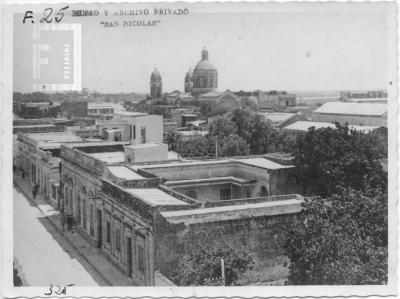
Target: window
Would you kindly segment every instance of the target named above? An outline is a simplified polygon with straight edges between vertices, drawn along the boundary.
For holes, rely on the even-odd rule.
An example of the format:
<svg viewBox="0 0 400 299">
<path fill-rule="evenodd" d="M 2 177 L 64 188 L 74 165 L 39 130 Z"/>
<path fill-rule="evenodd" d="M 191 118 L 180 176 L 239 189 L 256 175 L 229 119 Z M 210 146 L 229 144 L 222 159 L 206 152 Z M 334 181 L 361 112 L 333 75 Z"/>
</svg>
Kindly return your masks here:
<svg viewBox="0 0 400 299">
<path fill-rule="evenodd" d="M 80 224 L 81 222 L 81 208 L 80 197 L 78 194 L 77 201 L 77 223 Z"/>
<path fill-rule="evenodd" d="M 106 242 L 110 244 L 111 244 L 111 225 L 109 221 L 106 221 Z"/>
<path fill-rule="evenodd" d="M 220 199 L 223 200 L 230 200 L 231 198 L 231 188 L 229 187 L 230 188 L 226 188 L 220 189 Z"/>
<path fill-rule="evenodd" d="M 196 199 L 197 199 L 197 192 L 194 190 L 188 190 L 190 191 L 186 191 L 185 195 L 191 198 Z"/>
<path fill-rule="evenodd" d="M 133 125 L 133 139 L 136 139 L 136 127 L 137 126 Z"/>
<path fill-rule="evenodd" d="M 72 189 L 69 189 L 69 211 L 72 215 L 73 211 L 73 198 Z"/>
<path fill-rule="evenodd" d="M 138 271 L 143 274 L 145 273 L 145 261 L 144 250 L 143 246 L 139 244 L 138 247 Z"/>
<path fill-rule="evenodd" d="M 86 199 L 82 199 L 83 221 L 82 226 L 85 231 L 87 227 L 87 214 Z"/>
<path fill-rule="evenodd" d="M 266 187 L 265 186 L 261 186 L 260 192 L 260 196 L 263 197 L 269 196 L 269 193 Z"/>
<path fill-rule="evenodd" d="M 90 235 L 93 236 L 94 236 L 94 213 L 93 206 L 91 203 L 90 208 Z"/>
<path fill-rule="evenodd" d="M 115 240 L 115 247 L 117 251 L 120 251 L 121 249 L 121 231 L 120 224 L 121 223 L 117 222 L 114 224 L 116 225 Z"/>
<path fill-rule="evenodd" d="M 146 127 L 141 127 L 141 143 L 146 143 Z"/>
</svg>

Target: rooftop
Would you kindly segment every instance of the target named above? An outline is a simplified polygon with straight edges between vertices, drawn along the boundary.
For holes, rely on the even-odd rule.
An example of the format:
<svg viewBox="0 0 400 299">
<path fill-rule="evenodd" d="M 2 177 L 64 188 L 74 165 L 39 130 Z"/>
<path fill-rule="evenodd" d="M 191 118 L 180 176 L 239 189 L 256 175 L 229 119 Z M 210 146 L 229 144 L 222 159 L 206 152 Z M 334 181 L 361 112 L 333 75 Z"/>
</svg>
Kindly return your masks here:
<svg viewBox="0 0 400 299">
<path fill-rule="evenodd" d="M 108 163 L 120 163 L 125 161 L 125 156 L 124 152 L 118 151 L 114 151 L 116 152 L 111 152 L 91 153 L 87 154 L 103 162 Z"/>
<path fill-rule="evenodd" d="M 327 102 L 315 111 L 315 113 L 332 114 L 356 115 L 373 116 L 384 116 L 387 112 L 387 105 L 378 103 L 365 103 L 343 102 Z"/>
<path fill-rule="evenodd" d="M 297 113 L 283 113 L 265 112 L 261 112 L 260 114 L 264 116 L 267 119 L 274 123 L 278 123 L 286 121 L 297 115 Z"/>
<path fill-rule="evenodd" d="M 109 166 L 107 167 L 111 174 L 115 176 L 116 177 L 127 180 L 137 180 L 146 179 L 131 169 L 125 166 Z"/>
<path fill-rule="evenodd" d="M 200 95 L 201 98 L 208 97 L 217 97 L 221 96 L 224 92 L 218 91 L 210 91 L 210 92 L 203 94 Z"/>
<path fill-rule="evenodd" d="M 252 181 L 248 179 L 235 176 L 226 176 L 222 177 L 218 177 L 200 178 L 194 179 L 176 180 L 172 180 L 165 182 L 165 185 L 168 186 L 181 185 L 179 186 L 186 185 L 191 185 L 196 184 L 194 185 L 199 186 L 201 184 L 208 185 L 223 184 L 230 183 L 238 185 L 248 184 L 252 183 Z"/>
<path fill-rule="evenodd" d="M 140 198 L 143 201 L 151 205 L 151 206 L 174 205 L 187 205 L 187 203 L 180 200 L 166 193 L 159 189 L 153 188 L 136 188 L 134 189 L 130 188 L 124 190 L 128 192 L 136 197 Z"/>
<path fill-rule="evenodd" d="M 311 127 L 315 127 L 315 129 L 326 128 L 336 128 L 335 124 L 331 123 L 320 122 L 302 121 L 298 121 L 296 122 L 291 124 L 283 128 L 286 130 L 301 131 L 307 132 Z M 378 126 L 355 126 L 349 125 L 349 128 L 352 129 L 359 131 L 369 132 L 374 130 L 378 128 Z"/>
<path fill-rule="evenodd" d="M 155 142 L 151 143 L 147 143 L 137 144 L 126 145 L 125 148 L 137 149 L 146 148 L 164 147 L 167 147 L 167 145 L 163 143 Z"/>
<path fill-rule="evenodd" d="M 249 158 L 245 159 L 237 159 L 238 162 L 253 166 L 260 167 L 265 169 L 274 170 L 288 168 L 293 168 L 293 166 L 287 165 L 283 165 L 272 161 L 265 158 Z"/>
<path fill-rule="evenodd" d="M 48 132 L 46 133 L 32 133 L 24 134 L 24 135 L 32 140 L 37 143 L 37 147 L 41 148 L 45 147 L 46 148 L 55 148 L 60 147 L 62 143 L 67 143 L 80 142 L 84 140 L 80 137 L 71 132 Z"/>
<path fill-rule="evenodd" d="M 114 106 L 113 104 L 109 103 L 99 103 L 89 102 L 88 105 L 88 109 L 103 108 L 113 108 Z"/>
<path fill-rule="evenodd" d="M 176 133 L 182 136 L 194 136 L 199 135 L 204 136 L 208 134 L 208 131 L 204 131 L 188 130 L 184 130 L 182 131 L 176 131 Z"/>
<path fill-rule="evenodd" d="M 149 115 L 147 113 L 137 112 L 125 111 L 121 111 L 119 112 L 115 112 L 114 115 L 117 116 L 122 116 L 137 117 Z"/>
<path fill-rule="evenodd" d="M 346 99 L 346 101 L 351 102 L 378 102 L 387 103 L 388 99 L 389 98 L 380 97 L 382 98 L 352 98 Z"/>
<path fill-rule="evenodd" d="M 273 216 L 274 215 L 291 214 L 300 212 L 302 208 L 301 205 L 302 200 L 298 199 L 287 199 L 289 200 L 269 201 L 257 203 L 246 203 L 239 205 L 219 206 L 207 208 L 193 209 L 188 210 L 168 211 L 160 212 L 170 223 L 180 223 L 184 222 L 186 225 L 190 224 L 206 222 L 221 221 L 232 219 L 236 219 L 245 215 L 248 217 Z"/>
<path fill-rule="evenodd" d="M 46 106 L 51 104 L 48 102 L 27 102 L 23 104 L 25 105 L 24 106 L 29 107 L 33 107 Z"/>
</svg>

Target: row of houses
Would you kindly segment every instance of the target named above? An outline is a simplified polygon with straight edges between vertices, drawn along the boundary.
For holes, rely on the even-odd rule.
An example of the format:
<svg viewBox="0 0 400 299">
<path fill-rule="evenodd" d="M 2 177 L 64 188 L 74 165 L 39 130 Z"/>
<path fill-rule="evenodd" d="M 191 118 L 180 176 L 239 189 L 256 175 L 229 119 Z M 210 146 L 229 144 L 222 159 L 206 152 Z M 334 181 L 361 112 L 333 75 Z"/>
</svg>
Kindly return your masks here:
<svg viewBox="0 0 400 299">
<path fill-rule="evenodd" d="M 116 112 L 111 120 L 98 121 L 94 128 L 97 132 L 95 138 L 86 138 L 75 130 L 60 132 L 31 133 L 19 132 L 15 141 L 14 165 L 32 186 L 38 185 L 40 194 L 63 213 L 92 244 L 97 247 L 131 280 L 133 285 L 159 285 L 160 281 L 170 281 L 182 256 L 188 253 L 189 244 L 200 234 L 217 229 L 230 239 L 240 241 L 260 259 L 257 270 L 263 273 L 265 281 L 271 279 L 271 269 L 277 266 L 283 267 L 286 261 L 282 247 L 284 226 L 295 219 L 301 208 L 302 197 L 298 193 L 296 182 L 292 175 L 293 167 L 286 157 L 270 156 L 239 157 L 230 159 L 184 160 L 168 150 L 167 145 L 162 143 L 163 121 L 161 115 L 148 115 L 144 113 Z"/>
</svg>

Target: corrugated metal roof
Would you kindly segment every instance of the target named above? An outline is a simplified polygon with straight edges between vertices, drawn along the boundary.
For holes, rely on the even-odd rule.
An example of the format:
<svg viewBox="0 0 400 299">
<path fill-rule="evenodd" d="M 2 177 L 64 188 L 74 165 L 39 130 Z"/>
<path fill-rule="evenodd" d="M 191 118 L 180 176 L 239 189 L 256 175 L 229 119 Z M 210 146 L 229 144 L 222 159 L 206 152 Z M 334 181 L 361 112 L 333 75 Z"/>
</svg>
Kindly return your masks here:
<svg viewBox="0 0 400 299">
<path fill-rule="evenodd" d="M 315 113 L 332 114 L 358 115 L 373 116 L 383 116 L 387 111 L 387 105 L 378 103 L 364 103 L 342 102 L 327 102 L 315 111 Z"/>
</svg>

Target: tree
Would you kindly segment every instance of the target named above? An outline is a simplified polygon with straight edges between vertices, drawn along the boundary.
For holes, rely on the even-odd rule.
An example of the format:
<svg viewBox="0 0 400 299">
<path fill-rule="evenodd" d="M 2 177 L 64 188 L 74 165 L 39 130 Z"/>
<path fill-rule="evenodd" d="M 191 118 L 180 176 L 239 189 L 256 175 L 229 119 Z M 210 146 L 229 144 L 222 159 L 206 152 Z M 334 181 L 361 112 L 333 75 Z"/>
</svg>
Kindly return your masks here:
<svg viewBox="0 0 400 299">
<path fill-rule="evenodd" d="M 227 115 L 222 115 L 224 116 L 218 116 L 210 123 L 209 128 L 209 135 L 216 138 L 220 141 L 231 134 L 236 134 L 237 132 L 237 128 L 236 126 Z"/>
<path fill-rule="evenodd" d="M 299 218 L 288 230 L 284 246 L 285 252 L 290 260 L 290 271 L 287 283 L 304 285 L 315 284 L 387 284 L 387 256 L 388 226 L 387 193 L 380 189 L 372 188 L 367 184 L 363 190 L 355 190 L 351 188 L 340 188 L 338 193 L 324 199 L 319 197 L 307 198 L 303 204 L 304 209 Z"/>
<path fill-rule="evenodd" d="M 371 135 L 349 129 L 348 125 L 342 125 L 336 124 L 336 128 L 322 128 L 317 130 L 311 127 L 308 132 L 301 137 L 297 139 L 294 154 L 294 163 L 296 167 L 296 175 L 298 183 L 302 186 L 304 195 L 317 195 L 325 197 L 336 192 L 336 188 L 341 185 L 351 187 L 359 190 L 367 179 L 372 187 L 386 189 L 387 187 L 387 176 L 380 163 L 380 159 L 384 156 L 384 151 L 381 144 Z"/>
<path fill-rule="evenodd" d="M 173 279 L 179 286 L 187 286 L 216 285 L 221 282 L 221 259 L 224 258 L 225 270 L 225 275 L 226 285 L 231 285 L 235 283 L 242 273 L 253 268 L 255 263 L 255 257 L 249 250 L 237 241 L 227 238 L 220 230 L 213 230 L 197 235 L 189 242 L 190 246 L 187 253 L 180 260 Z"/>
<path fill-rule="evenodd" d="M 173 151 L 177 151 L 178 149 L 178 145 L 181 139 L 181 137 L 178 133 L 174 132 L 169 132 L 164 135 L 164 142 L 168 144 L 168 149 Z"/>
<path fill-rule="evenodd" d="M 182 139 L 178 141 L 177 146 L 177 150 L 180 155 L 184 157 L 206 157 L 212 155 L 214 155 L 212 151 L 212 147 L 209 142 L 209 139 L 201 135 L 196 135 L 187 139 Z"/>
<path fill-rule="evenodd" d="M 231 134 L 222 139 L 222 142 L 219 155 L 222 156 L 233 156 L 244 155 L 248 155 L 250 151 L 249 146 L 244 139 L 236 134 Z"/>
</svg>

